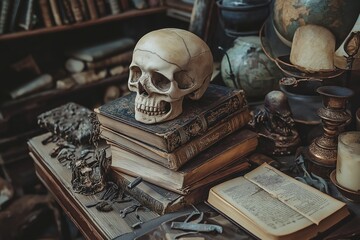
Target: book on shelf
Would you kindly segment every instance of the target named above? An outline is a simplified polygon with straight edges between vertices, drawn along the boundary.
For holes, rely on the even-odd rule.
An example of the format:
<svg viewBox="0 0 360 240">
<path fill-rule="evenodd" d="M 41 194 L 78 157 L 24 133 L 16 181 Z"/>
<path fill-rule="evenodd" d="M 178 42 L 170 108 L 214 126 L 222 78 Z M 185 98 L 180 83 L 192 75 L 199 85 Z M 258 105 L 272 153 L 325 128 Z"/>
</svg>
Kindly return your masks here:
<svg viewBox="0 0 360 240">
<path fill-rule="evenodd" d="M 97 7 L 98 12 L 98 16 L 101 17 L 103 17 L 107 15 L 106 4 L 105 5 L 105 0 L 94 0 Z"/>
<path fill-rule="evenodd" d="M 69 0 L 69 1 L 74 18 L 76 22 L 82 22 L 84 19 L 83 12 L 82 14 L 81 6 L 79 2 L 79 0 Z"/>
<path fill-rule="evenodd" d="M 138 155 L 133 152 L 114 145 L 110 146 L 112 158 L 111 168 L 132 176 L 140 176 L 145 180 L 166 189 L 182 194 L 186 194 L 190 191 L 206 183 L 216 180 L 211 178 L 213 173 L 221 168 L 234 162 L 239 159 L 243 158 L 255 150 L 258 142 L 257 134 L 247 129 L 242 129 L 235 132 L 222 140 L 221 144 L 216 144 L 201 152 L 190 161 L 185 164 L 177 171 L 172 170 L 151 161 L 145 157 Z M 233 171 L 236 171 L 234 167 Z"/>
<path fill-rule="evenodd" d="M 57 1 L 58 2 L 57 0 L 56 0 L 49 0 L 51 12 L 52 12 L 52 15 L 54 19 L 55 25 L 59 26 L 62 25 L 61 15 Z"/>
<path fill-rule="evenodd" d="M 299 181 L 265 163 L 241 177 L 237 177 L 217 185 L 211 188 L 208 197 L 207 202 L 221 213 L 257 237 L 263 239 L 310 239 L 327 230 L 348 216 L 349 214 L 346 204 L 314 188 Z"/>
<path fill-rule="evenodd" d="M 79 0 L 79 5 L 83 18 L 83 20 L 89 20 L 90 18 L 90 14 L 88 9 L 87 2 L 86 0 Z"/>
<path fill-rule="evenodd" d="M 225 179 L 227 179 L 234 175 L 223 174 L 222 171 L 227 171 L 234 166 L 237 170 L 235 174 L 238 174 L 249 169 L 251 165 L 246 161 L 241 160 L 230 165 L 223 169 L 221 169 L 213 174 L 216 181 L 210 182 L 185 195 L 170 191 L 166 189 L 146 181 L 142 181 L 134 187 L 128 188 L 129 184 L 134 182 L 136 178 L 134 177 L 118 171 L 110 171 L 110 175 L 112 180 L 117 183 L 119 187 L 123 189 L 143 205 L 153 211 L 161 215 L 167 213 L 177 211 L 192 204 L 200 203 L 207 199 L 208 192 L 211 187 Z M 215 176 L 217 175 L 222 175 L 219 177 Z"/>
<path fill-rule="evenodd" d="M 108 7 L 110 14 L 111 15 L 119 14 L 121 12 L 120 3 L 118 0 L 106 0 L 106 3 Z"/>
<path fill-rule="evenodd" d="M 94 62 L 102 60 L 130 50 L 135 46 L 135 40 L 131 38 L 124 37 L 116 39 L 101 43 L 89 46 L 83 47 L 79 49 L 72 50 L 67 52 L 67 55 L 73 58 L 81 60 L 87 62 Z"/>
<path fill-rule="evenodd" d="M 126 11 L 130 9 L 130 5 L 129 1 L 131 0 L 119 0 L 122 11 Z"/>
<path fill-rule="evenodd" d="M 13 0 L 11 7 L 11 11 L 9 26 L 9 30 L 10 32 L 14 32 L 17 31 L 17 22 L 19 18 L 20 13 L 21 1 L 19 0 Z"/>
<path fill-rule="evenodd" d="M 100 136 L 106 140 L 110 145 L 119 146 L 124 149 L 129 150 L 139 155 L 165 167 L 176 171 L 183 165 L 201 152 L 215 144 L 232 133 L 243 127 L 247 122 L 248 111 L 241 111 L 233 114 L 226 118 L 226 121 L 219 124 L 203 134 L 188 142 L 171 152 L 166 152 L 156 148 L 127 136 L 121 134 L 103 126 L 101 126 Z M 249 138 L 254 137 L 255 133 L 248 131 L 244 131 L 244 134 L 247 134 Z"/>
<path fill-rule="evenodd" d="M 120 133 L 167 152 L 171 152 L 181 146 L 198 136 L 203 134 L 210 129 L 220 123 L 226 121 L 227 116 L 242 109 L 248 112 L 248 121 L 251 119 L 245 95 L 243 90 L 235 89 L 214 84 L 210 84 L 202 97 L 196 101 L 185 99 L 183 103 L 184 109 L 182 113 L 175 119 L 156 124 L 145 124 L 135 120 L 135 93 L 124 96 L 114 100 L 94 109 L 101 124 L 102 125 Z"/>
<path fill-rule="evenodd" d="M 52 19 L 52 17 L 50 7 L 48 0 L 39 0 L 39 6 L 42 19 L 45 27 L 49 27 L 53 26 Z"/>
<path fill-rule="evenodd" d="M 86 4 L 88 8 L 89 13 L 89 17 L 92 21 L 93 20 L 98 18 L 97 8 L 96 10 L 95 0 L 86 0 Z"/>
<path fill-rule="evenodd" d="M 0 19 L 0 34 L 1 34 L 5 33 L 8 29 L 7 30 L 10 15 L 11 11 L 11 1 L 9 0 L 2 0 L 1 2 Z"/>
<path fill-rule="evenodd" d="M 29 30 L 32 28 L 32 24 L 34 9 L 34 0 L 24 0 L 22 4 L 20 9 L 18 22 L 17 24 L 20 29 L 25 30 Z"/>
<path fill-rule="evenodd" d="M 65 25 L 66 24 L 71 24 L 76 22 L 75 18 L 73 14 L 72 8 L 70 3 L 69 0 L 58 0 L 59 8 L 61 14 L 61 18 Z"/>
</svg>

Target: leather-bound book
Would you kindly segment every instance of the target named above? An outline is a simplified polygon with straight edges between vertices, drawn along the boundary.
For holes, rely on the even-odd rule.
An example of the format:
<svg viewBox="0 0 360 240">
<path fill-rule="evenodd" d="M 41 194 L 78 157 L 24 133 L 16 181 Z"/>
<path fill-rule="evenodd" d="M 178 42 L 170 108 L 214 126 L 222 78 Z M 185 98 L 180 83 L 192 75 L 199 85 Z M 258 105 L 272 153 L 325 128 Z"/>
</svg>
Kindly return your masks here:
<svg viewBox="0 0 360 240">
<path fill-rule="evenodd" d="M 224 175 L 217 175 L 216 179 L 214 173 L 228 165 L 232 164 L 238 160 L 243 158 L 251 153 L 256 149 L 258 141 L 257 134 L 247 129 L 242 129 L 223 139 L 220 143 L 212 146 L 201 152 L 195 157 L 189 161 L 176 171 L 169 169 L 132 152 L 121 148 L 112 146 L 110 147 L 112 158 L 111 168 L 118 171 L 125 173 L 132 176 L 140 176 L 146 181 L 150 182 L 156 185 L 183 195 L 189 194 L 193 190 L 206 184 L 215 181 Z M 229 171 L 236 171 L 236 167 L 232 167 Z M 230 172 L 221 172 L 226 176 Z"/>
<path fill-rule="evenodd" d="M 101 137 L 105 139 L 115 150 L 118 147 L 128 150 L 165 167 L 172 170 L 177 170 L 182 166 L 200 153 L 213 145 L 218 144 L 221 140 L 221 144 L 223 144 L 222 140 L 228 136 L 241 128 L 246 124 L 248 113 L 247 111 L 240 111 L 227 118 L 227 120 L 220 124 L 212 128 L 201 135 L 188 142 L 171 152 L 162 151 L 156 148 L 111 130 L 105 127 L 101 126 Z M 242 134 L 248 134 L 248 137 L 255 138 L 256 134 L 248 131 Z M 237 137 L 232 137 L 234 141 L 239 141 Z M 231 147 L 232 147 L 232 144 L 227 144 Z M 235 143 L 239 144 L 240 142 Z"/>
<path fill-rule="evenodd" d="M 135 120 L 135 93 L 124 96 L 103 105 L 95 109 L 101 125 L 166 152 L 171 152 L 198 136 L 203 134 L 218 124 L 227 120 L 226 117 L 240 110 L 247 111 L 246 120 L 244 120 L 244 125 L 251 119 L 244 91 L 214 84 L 210 84 L 208 88 L 200 99 L 195 101 L 185 99 L 183 103 L 183 112 L 176 119 L 154 124 L 145 124 Z"/>
<path fill-rule="evenodd" d="M 153 211 L 161 215 L 172 212 L 178 211 L 190 205 L 199 203 L 207 199 L 209 189 L 216 184 L 234 175 L 233 173 L 228 175 L 221 173 L 227 171 L 234 166 L 237 174 L 249 169 L 250 165 L 247 161 L 239 161 L 220 170 L 214 174 L 215 178 L 219 175 L 225 175 L 217 180 L 203 185 L 195 190 L 190 192 L 186 195 L 182 195 L 168 190 L 146 181 L 142 181 L 133 187 L 129 187 L 136 181 L 137 178 L 118 171 L 110 171 L 109 174 L 114 182 L 143 205 Z"/>
</svg>

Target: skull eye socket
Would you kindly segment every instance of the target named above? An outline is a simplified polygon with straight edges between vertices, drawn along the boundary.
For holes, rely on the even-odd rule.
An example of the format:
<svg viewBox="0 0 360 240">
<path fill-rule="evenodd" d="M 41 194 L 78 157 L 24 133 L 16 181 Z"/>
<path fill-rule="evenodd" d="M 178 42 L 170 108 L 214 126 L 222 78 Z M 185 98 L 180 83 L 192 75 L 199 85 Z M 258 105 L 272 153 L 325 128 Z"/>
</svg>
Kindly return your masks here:
<svg viewBox="0 0 360 240">
<path fill-rule="evenodd" d="M 132 76 L 130 80 L 132 82 L 137 82 L 140 77 L 141 77 L 142 73 L 141 69 L 137 66 L 131 66 L 130 69 Z"/>
<path fill-rule="evenodd" d="M 189 77 L 186 71 L 179 71 L 174 74 L 174 78 L 177 83 L 178 83 L 178 87 L 181 89 L 188 89 L 194 86 L 194 82 L 192 78 Z"/>
<path fill-rule="evenodd" d="M 158 90 L 162 91 L 166 91 L 170 89 L 171 85 L 171 81 L 161 74 L 157 72 L 153 72 L 152 74 L 152 78 L 151 79 L 153 84 Z"/>
</svg>

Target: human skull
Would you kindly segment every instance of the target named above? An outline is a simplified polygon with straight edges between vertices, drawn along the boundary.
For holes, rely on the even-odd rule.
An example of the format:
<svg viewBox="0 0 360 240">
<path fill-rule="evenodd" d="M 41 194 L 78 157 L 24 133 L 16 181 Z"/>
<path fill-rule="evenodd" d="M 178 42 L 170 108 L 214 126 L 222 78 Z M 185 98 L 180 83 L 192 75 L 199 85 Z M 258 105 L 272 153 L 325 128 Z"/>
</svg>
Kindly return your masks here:
<svg viewBox="0 0 360 240">
<path fill-rule="evenodd" d="M 130 91 L 136 92 L 135 105 L 135 119 L 146 124 L 151 124 L 170 120 L 175 118 L 183 112 L 182 102 L 185 96 L 193 100 L 201 98 L 208 86 L 210 81 L 213 69 L 213 58 L 210 49 L 204 41 L 194 34 L 186 30 L 171 28 L 167 28 L 153 31 L 143 36 L 137 43 L 134 49 L 132 61 L 130 65 L 130 69 L 128 85 Z"/>
</svg>

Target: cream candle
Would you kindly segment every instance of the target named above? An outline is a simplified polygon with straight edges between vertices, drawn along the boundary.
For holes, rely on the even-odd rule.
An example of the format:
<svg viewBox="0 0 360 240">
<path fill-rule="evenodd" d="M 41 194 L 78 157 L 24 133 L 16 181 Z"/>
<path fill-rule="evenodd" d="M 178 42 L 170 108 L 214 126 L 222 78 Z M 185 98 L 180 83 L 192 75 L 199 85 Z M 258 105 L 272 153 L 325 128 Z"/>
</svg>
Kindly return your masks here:
<svg viewBox="0 0 360 240">
<path fill-rule="evenodd" d="M 348 132 L 344 132 L 339 135 L 338 140 L 337 165 L 336 163 L 336 179 L 339 184 L 343 187 L 353 191 L 360 191 L 360 131 L 352 131 Z"/>
</svg>

